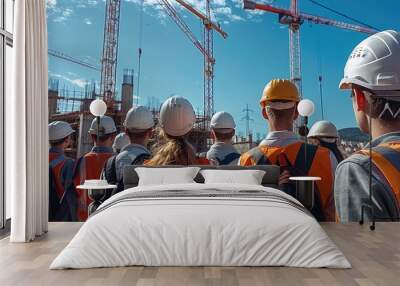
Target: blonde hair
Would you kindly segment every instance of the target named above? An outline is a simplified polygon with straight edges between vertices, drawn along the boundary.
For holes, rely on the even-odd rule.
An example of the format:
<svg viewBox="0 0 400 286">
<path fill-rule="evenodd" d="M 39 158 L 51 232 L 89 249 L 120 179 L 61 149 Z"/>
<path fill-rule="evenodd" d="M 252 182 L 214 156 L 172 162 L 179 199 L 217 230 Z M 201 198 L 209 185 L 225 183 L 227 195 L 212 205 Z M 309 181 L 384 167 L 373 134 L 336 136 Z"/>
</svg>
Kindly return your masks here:
<svg viewBox="0 0 400 286">
<path fill-rule="evenodd" d="M 161 129 L 159 129 L 157 138 L 158 142 L 155 146 L 152 153 L 154 154 L 150 160 L 145 163 L 149 166 L 168 165 L 193 165 L 197 163 L 195 152 L 193 146 L 183 137 L 172 137 L 167 134 Z"/>
</svg>

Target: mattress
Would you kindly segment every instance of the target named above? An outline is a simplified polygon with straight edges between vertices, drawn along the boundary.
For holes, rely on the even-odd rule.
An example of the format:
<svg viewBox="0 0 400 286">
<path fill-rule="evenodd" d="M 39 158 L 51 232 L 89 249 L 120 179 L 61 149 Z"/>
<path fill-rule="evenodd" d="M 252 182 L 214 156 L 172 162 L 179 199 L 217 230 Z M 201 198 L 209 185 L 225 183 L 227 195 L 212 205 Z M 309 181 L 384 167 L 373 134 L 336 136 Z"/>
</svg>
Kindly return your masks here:
<svg viewBox="0 0 400 286">
<path fill-rule="evenodd" d="M 336 246 L 309 212 L 295 199 L 276 189 L 251 185 L 225 184 L 194 184 L 185 184 L 137 187 L 126 190 L 106 200 L 81 228 L 72 240 L 52 262 L 49 269 L 110 267 L 141 265 L 148 266 L 273 266 L 351 268 L 350 264 L 343 254 Z"/>
</svg>

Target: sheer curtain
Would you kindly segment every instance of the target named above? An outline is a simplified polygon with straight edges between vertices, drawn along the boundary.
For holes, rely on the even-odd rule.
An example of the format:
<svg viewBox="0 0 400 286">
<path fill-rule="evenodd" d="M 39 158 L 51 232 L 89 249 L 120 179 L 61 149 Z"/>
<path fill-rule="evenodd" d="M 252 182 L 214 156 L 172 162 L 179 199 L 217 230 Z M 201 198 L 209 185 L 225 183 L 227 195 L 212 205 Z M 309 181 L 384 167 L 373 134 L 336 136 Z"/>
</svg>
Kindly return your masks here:
<svg viewBox="0 0 400 286">
<path fill-rule="evenodd" d="M 47 126 L 48 122 L 47 73 L 47 34 L 45 0 L 17 0 L 15 4 L 14 56 L 13 87 L 13 94 L 6 97 L 6 187 L 10 188 L 12 204 L 11 217 L 11 233 L 10 242 L 28 242 L 47 231 L 48 223 L 48 133 Z"/>
</svg>

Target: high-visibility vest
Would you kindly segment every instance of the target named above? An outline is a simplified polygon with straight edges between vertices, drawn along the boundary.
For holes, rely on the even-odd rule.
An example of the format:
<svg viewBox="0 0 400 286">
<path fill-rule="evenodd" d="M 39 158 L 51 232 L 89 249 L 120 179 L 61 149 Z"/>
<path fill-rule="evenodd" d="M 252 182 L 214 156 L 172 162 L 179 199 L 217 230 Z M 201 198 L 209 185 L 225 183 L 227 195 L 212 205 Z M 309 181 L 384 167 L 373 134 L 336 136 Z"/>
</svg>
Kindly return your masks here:
<svg viewBox="0 0 400 286">
<path fill-rule="evenodd" d="M 292 175 L 297 176 L 303 176 L 320 177 L 321 181 L 316 181 L 317 193 L 317 197 L 316 204 L 319 201 L 320 206 L 316 206 L 322 213 L 315 215 L 324 221 L 335 221 L 334 187 L 334 170 L 332 170 L 331 153 L 329 149 L 319 146 L 297 142 L 289 145 L 283 148 L 279 156 L 279 164 L 283 170 L 288 167 L 291 168 Z"/>
<path fill-rule="evenodd" d="M 64 196 L 65 190 L 63 185 L 62 184 L 60 179 L 62 170 L 65 164 L 67 158 L 63 154 L 57 153 L 49 153 L 49 165 L 50 169 L 49 170 L 51 173 L 54 184 L 56 194 L 59 200 Z"/>
<path fill-rule="evenodd" d="M 393 193 L 397 201 L 397 206 L 400 206 L 400 142 L 387 142 L 372 148 L 371 158 L 374 166 L 379 170 L 380 174 L 377 174 L 383 176 L 382 180 L 385 180 Z M 359 151 L 359 153 L 369 157 L 370 153 L 369 149 L 364 149 Z"/>
<path fill-rule="evenodd" d="M 49 221 L 71 221 L 75 220 L 76 206 L 76 195 L 73 189 L 70 189 L 68 194 L 68 187 L 72 187 L 71 183 L 73 169 L 72 168 L 72 160 L 68 158 L 63 154 L 56 152 L 49 152 Z M 70 164 L 66 165 L 68 160 L 71 160 Z M 62 176 L 71 176 L 68 178 L 62 178 Z M 69 170 L 65 169 L 67 167 L 72 169 Z"/>
<path fill-rule="evenodd" d="M 335 221 L 335 211 L 333 191 L 334 180 L 330 153 L 329 149 L 301 142 L 296 142 L 283 147 L 276 146 L 272 147 L 266 146 L 259 146 L 242 155 L 240 159 L 239 164 L 243 166 L 266 165 L 279 165 L 282 171 L 289 168 L 292 176 L 310 176 L 321 177 L 321 181 L 316 181 L 317 191 L 317 203 L 321 205 L 316 207 L 321 211 L 316 215 L 320 220 Z M 305 160 L 305 152 L 307 152 L 307 160 Z"/>
<path fill-rule="evenodd" d="M 249 151 L 241 155 L 239 159 L 239 165 L 242 166 L 266 165 L 278 165 L 279 163 L 279 154 L 280 154 L 283 147 L 276 146 L 272 147 L 264 145 L 252 149 Z"/>
<path fill-rule="evenodd" d="M 79 159 L 76 164 L 74 174 L 74 180 L 75 186 L 82 185 L 85 180 L 100 179 L 101 174 L 104 167 L 108 159 L 114 155 L 114 153 L 101 153 L 89 152 L 84 156 Z M 76 189 L 78 198 L 77 217 L 79 221 L 86 221 L 88 217 L 88 206 L 92 201 L 88 195 L 87 190 Z"/>
</svg>

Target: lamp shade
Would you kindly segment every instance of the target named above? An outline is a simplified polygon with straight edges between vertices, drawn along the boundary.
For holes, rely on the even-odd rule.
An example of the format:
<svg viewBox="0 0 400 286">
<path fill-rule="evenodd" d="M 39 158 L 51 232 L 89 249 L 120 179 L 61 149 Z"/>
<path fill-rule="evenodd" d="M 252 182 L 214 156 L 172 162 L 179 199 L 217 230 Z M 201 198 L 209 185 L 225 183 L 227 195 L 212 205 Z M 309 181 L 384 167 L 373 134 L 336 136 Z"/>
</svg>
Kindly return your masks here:
<svg viewBox="0 0 400 286">
<path fill-rule="evenodd" d="M 97 116 L 103 116 L 106 112 L 107 110 L 107 106 L 105 102 L 104 101 L 100 99 L 95 99 L 97 100 L 92 101 L 90 105 L 90 111 L 92 115 Z"/>
<path fill-rule="evenodd" d="M 297 108 L 300 115 L 306 117 L 307 117 L 311 116 L 314 112 L 315 108 L 314 104 L 311 100 L 307 99 L 304 99 L 300 101 Z"/>
</svg>

